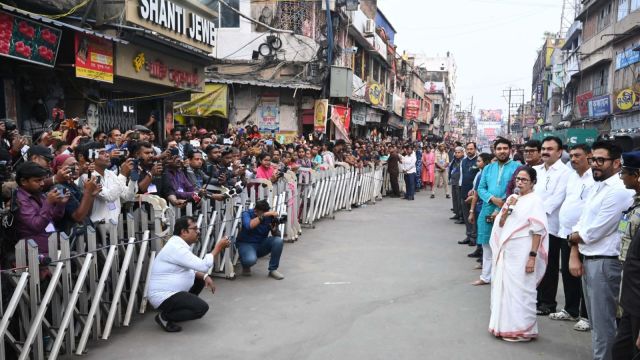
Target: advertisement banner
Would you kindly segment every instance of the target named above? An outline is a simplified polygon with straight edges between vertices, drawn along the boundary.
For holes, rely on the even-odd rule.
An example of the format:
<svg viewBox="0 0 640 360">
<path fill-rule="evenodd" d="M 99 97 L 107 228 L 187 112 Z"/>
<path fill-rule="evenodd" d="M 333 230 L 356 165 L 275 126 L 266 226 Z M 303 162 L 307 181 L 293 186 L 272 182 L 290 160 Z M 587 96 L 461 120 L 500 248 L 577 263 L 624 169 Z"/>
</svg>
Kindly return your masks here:
<svg viewBox="0 0 640 360">
<path fill-rule="evenodd" d="M 525 126 L 530 127 L 532 127 L 536 125 L 536 119 L 534 115 L 528 115 L 527 117 L 526 115 L 524 122 L 525 122 Z"/>
<path fill-rule="evenodd" d="M 444 82 L 439 82 L 429 81 L 424 83 L 424 91 L 427 93 L 442 93 L 444 92 L 445 84 Z"/>
<path fill-rule="evenodd" d="M 632 88 L 627 88 L 629 89 L 624 89 L 618 92 L 614 103 L 615 107 L 614 112 L 622 112 L 631 110 L 635 107 L 637 108 L 638 97 Z"/>
<path fill-rule="evenodd" d="M 175 107 L 175 111 L 185 116 L 195 116 L 202 117 L 217 116 L 223 118 L 228 118 L 227 108 L 228 104 L 228 86 L 225 84 L 205 84 L 205 93 L 195 93 L 191 95 L 191 101 L 182 103 Z"/>
<path fill-rule="evenodd" d="M 373 105 L 383 105 L 384 101 L 384 89 L 382 85 L 378 83 L 374 82 L 372 82 L 368 84 L 367 89 L 368 98 L 369 102 Z"/>
<path fill-rule="evenodd" d="M 323 133 L 327 132 L 326 131 L 326 125 L 328 109 L 328 99 L 321 99 L 315 100 L 314 109 L 314 127 L 315 131 Z"/>
<path fill-rule="evenodd" d="M 634 50 L 634 46 L 630 47 L 632 48 L 626 49 L 620 53 L 616 54 L 616 70 L 622 69 L 640 61 L 640 52 Z"/>
<path fill-rule="evenodd" d="M 257 110 L 258 116 L 258 126 L 260 132 L 279 132 L 279 97 L 269 97 L 265 96 L 261 98 L 260 103 Z"/>
<path fill-rule="evenodd" d="M 538 83 L 536 87 L 535 97 L 536 105 L 542 105 L 544 96 L 544 88 L 542 83 Z"/>
<path fill-rule="evenodd" d="M 405 119 L 410 120 L 417 120 L 419 116 L 420 112 L 420 99 L 406 99 L 405 106 Z"/>
<path fill-rule="evenodd" d="M 480 110 L 480 121 L 483 122 L 502 122 L 502 110 L 498 109 L 496 110 Z"/>
<path fill-rule="evenodd" d="M 74 41 L 75 47 L 75 65 L 76 77 L 83 78 L 110 83 L 113 83 L 114 76 L 113 59 L 113 43 L 109 40 L 86 34 L 76 32 Z"/>
<path fill-rule="evenodd" d="M 55 28 L 46 26 L 22 17 L 16 16 L 0 11 L 0 56 L 4 56 L 50 67 L 54 66 L 58 51 L 62 31 Z"/>
<path fill-rule="evenodd" d="M 349 142 L 349 135 L 350 117 L 351 109 L 343 106 L 337 106 L 335 105 L 331 107 L 331 120 L 337 130 L 336 135 L 336 139 L 343 139 Z"/>
<path fill-rule="evenodd" d="M 362 126 L 366 125 L 366 122 L 367 108 L 364 106 L 354 104 L 354 106 L 352 109 L 352 114 L 351 119 L 353 124 L 356 125 Z"/>
<path fill-rule="evenodd" d="M 595 97 L 588 101 L 589 113 L 589 117 L 601 117 L 609 115 L 611 112 L 611 103 L 609 95 L 605 95 L 601 96 Z"/>
<path fill-rule="evenodd" d="M 576 96 L 576 100 L 578 111 L 578 115 L 581 117 L 587 116 L 589 113 L 589 108 L 588 104 L 589 100 L 593 98 L 593 93 L 594 92 L 590 91 Z"/>
</svg>

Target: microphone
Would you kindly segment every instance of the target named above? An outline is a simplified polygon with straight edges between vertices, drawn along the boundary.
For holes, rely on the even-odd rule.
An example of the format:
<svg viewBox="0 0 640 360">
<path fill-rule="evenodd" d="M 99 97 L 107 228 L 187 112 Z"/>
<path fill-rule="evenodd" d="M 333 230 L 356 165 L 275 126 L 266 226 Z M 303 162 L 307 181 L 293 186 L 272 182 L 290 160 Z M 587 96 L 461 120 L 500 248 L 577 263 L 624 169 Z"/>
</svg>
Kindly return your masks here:
<svg viewBox="0 0 640 360">
<path fill-rule="evenodd" d="M 508 215 L 511 215 L 514 209 L 514 205 L 512 204 L 508 206 Z M 520 190 L 519 188 L 515 188 L 514 191 L 514 195 L 516 195 L 516 200 L 517 200 L 519 196 Z"/>
</svg>

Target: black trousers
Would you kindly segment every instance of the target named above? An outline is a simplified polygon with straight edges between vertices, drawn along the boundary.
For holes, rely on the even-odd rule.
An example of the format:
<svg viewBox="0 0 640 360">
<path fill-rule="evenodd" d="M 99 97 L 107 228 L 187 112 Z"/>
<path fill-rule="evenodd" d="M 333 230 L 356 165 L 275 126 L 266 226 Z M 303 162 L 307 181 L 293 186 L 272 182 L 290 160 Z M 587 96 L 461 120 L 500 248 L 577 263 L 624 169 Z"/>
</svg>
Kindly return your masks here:
<svg viewBox="0 0 640 360">
<path fill-rule="evenodd" d="M 395 173 L 391 172 L 389 174 L 390 178 L 390 182 L 392 190 L 393 195 L 396 196 L 400 196 L 400 192 L 399 183 L 398 178 L 399 180 L 399 173 Z"/>
<path fill-rule="evenodd" d="M 454 214 L 461 220 L 463 216 L 462 211 L 460 204 L 461 191 L 461 187 L 457 185 L 451 185 L 452 191 L 452 202 Z"/>
<path fill-rule="evenodd" d="M 561 243 L 563 240 L 555 236 L 551 235 L 549 237 L 548 262 L 546 270 L 542 280 L 537 288 L 537 307 L 545 307 L 555 312 L 557 305 L 556 299 L 559 277 L 560 251 Z"/>
<path fill-rule="evenodd" d="M 163 319 L 174 322 L 179 322 L 198 319 L 202 317 L 208 312 L 209 308 L 208 304 L 203 300 L 198 297 L 198 295 L 205 286 L 205 282 L 201 279 L 196 278 L 192 287 L 188 292 L 179 292 L 166 299 L 159 307 Z"/>
<path fill-rule="evenodd" d="M 619 323 L 615 340 L 612 349 L 612 358 L 616 360 L 630 360 L 637 356 L 640 352 L 640 350 L 636 347 L 636 343 L 640 329 L 640 317 L 631 316 L 628 312 L 625 311 Z"/>
<path fill-rule="evenodd" d="M 466 238 L 475 243 L 477 238 L 477 225 L 469 223 L 470 208 L 470 204 L 465 202 L 467 197 L 467 193 L 461 190 L 459 198 L 459 206 L 461 210 L 462 214 L 463 221 L 465 222 L 466 232 Z"/>
</svg>

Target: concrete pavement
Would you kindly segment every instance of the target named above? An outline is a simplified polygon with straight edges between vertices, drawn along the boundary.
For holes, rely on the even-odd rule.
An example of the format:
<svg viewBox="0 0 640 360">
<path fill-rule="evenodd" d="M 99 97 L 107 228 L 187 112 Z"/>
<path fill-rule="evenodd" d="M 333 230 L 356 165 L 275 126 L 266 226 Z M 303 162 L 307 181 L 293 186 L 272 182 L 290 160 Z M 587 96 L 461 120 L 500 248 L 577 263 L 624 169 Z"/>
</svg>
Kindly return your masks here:
<svg viewBox="0 0 640 360">
<path fill-rule="evenodd" d="M 252 277 L 217 281 L 217 294 L 205 293 L 201 295 L 210 305 L 210 312 L 201 320 L 184 323 L 182 333 L 169 334 L 160 330 L 153 320 L 154 312 L 136 318 L 130 328 L 114 330 L 110 340 L 89 343 L 87 359 L 397 359 L 512 359 L 590 359 L 590 334 L 572 331 L 573 322 L 556 322 L 539 317 L 540 339 L 531 343 L 510 344 L 496 339 L 487 332 L 489 316 L 489 286 L 474 287 L 469 284 L 478 277 L 480 271 L 472 270 L 476 263 L 465 256 L 472 248 L 455 243 L 464 238 L 464 226 L 452 224 L 449 200 L 441 197 L 431 200 L 424 191 L 417 194 L 415 202 L 388 198 L 374 205 L 338 213 L 335 220 L 321 220 L 314 229 L 305 229 L 298 243 L 286 244 L 280 269 L 286 277 L 282 282 L 267 278 L 267 259 L 261 259 L 254 268 Z M 560 293 L 558 303 L 564 304 Z"/>
</svg>

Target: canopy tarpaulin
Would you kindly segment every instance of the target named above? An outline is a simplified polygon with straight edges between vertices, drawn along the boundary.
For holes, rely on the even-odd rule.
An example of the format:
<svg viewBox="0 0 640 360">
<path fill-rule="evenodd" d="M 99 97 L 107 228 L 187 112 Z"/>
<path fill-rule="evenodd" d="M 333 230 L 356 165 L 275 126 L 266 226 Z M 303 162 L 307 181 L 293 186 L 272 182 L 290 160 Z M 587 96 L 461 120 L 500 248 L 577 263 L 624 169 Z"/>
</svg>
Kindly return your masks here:
<svg viewBox="0 0 640 360">
<path fill-rule="evenodd" d="M 191 94 L 191 101 L 180 103 L 174 107 L 174 112 L 186 116 L 195 116 L 202 117 L 217 116 L 223 118 L 228 118 L 228 85 L 224 84 L 206 84 L 204 93 Z"/>
</svg>

